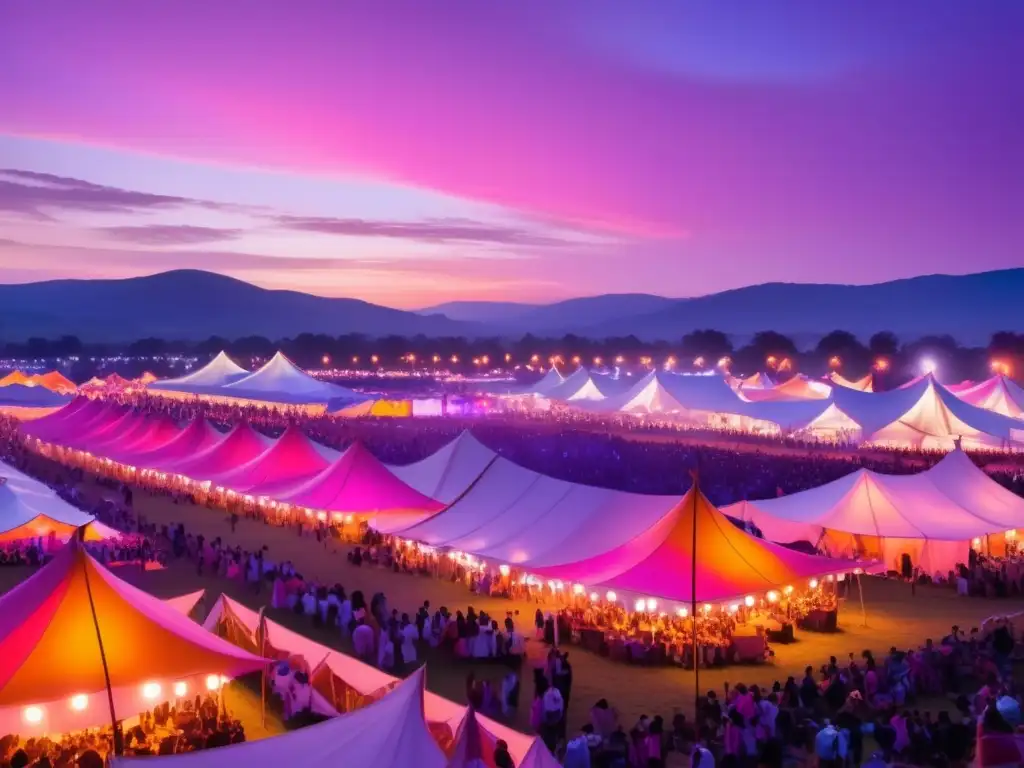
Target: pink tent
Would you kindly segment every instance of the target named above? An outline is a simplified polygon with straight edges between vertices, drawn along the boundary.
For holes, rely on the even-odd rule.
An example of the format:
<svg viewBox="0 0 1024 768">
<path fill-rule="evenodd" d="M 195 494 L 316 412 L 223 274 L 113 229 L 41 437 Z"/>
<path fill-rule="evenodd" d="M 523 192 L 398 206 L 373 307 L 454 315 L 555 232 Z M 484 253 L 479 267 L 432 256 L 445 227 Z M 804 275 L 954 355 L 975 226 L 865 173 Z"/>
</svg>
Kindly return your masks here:
<svg viewBox="0 0 1024 768">
<path fill-rule="evenodd" d="M 474 709 L 470 706 L 456 734 L 454 747 L 445 768 L 495 768 L 494 754 L 497 739 L 481 725 L 477 719 Z"/>
<path fill-rule="evenodd" d="M 294 485 L 289 489 L 267 489 L 280 493 L 271 497 L 293 505 L 321 510 L 358 514 L 377 514 L 390 511 L 434 513 L 441 510 L 444 505 L 422 494 L 404 483 L 360 443 L 354 443 L 332 464 L 317 475 L 303 483 Z M 260 494 L 270 495 L 267 490 L 259 489 Z"/>
<path fill-rule="evenodd" d="M 678 505 L 651 527 L 628 542 L 604 554 L 574 563 L 536 569 L 544 577 L 681 602 L 716 602 L 765 592 L 826 574 L 852 571 L 858 564 L 854 562 L 804 554 L 754 537 L 737 528 L 695 488 L 691 488 Z M 695 585 L 692 578 L 695 552 L 697 556 Z M 697 531 L 696 548 L 693 543 L 695 518 Z"/>
<path fill-rule="evenodd" d="M 191 457 L 217 444 L 223 436 L 204 419 L 200 417 L 195 419 L 175 437 L 162 446 L 150 451 L 134 454 L 133 459 L 135 465 L 144 468 L 162 470 L 168 464 Z"/>
<path fill-rule="evenodd" d="M 76 419 L 63 422 L 58 428 L 48 434 L 48 441 L 61 445 L 68 445 L 92 434 L 123 415 L 118 407 L 101 401 L 96 408 L 92 409 L 87 413 L 84 408 Z"/>
<path fill-rule="evenodd" d="M 80 396 L 64 407 L 57 411 L 23 426 L 24 433 L 42 439 L 47 439 L 46 435 L 58 431 L 61 425 L 67 422 L 83 416 L 102 406 L 99 402 Z"/>
<path fill-rule="evenodd" d="M 78 440 L 70 439 L 65 443 L 92 452 L 102 452 L 102 448 L 109 445 L 115 445 L 120 442 L 124 434 L 136 427 L 139 421 L 143 421 L 143 417 L 130 408 L 120 408 L 122 415 L 107 422 L 103 425 L 92 430 Z"/>
<path fill-rule="evenodd" d="M 311 477 L 328 466 L 328 461 L 309 438 L 298 427 L 290 427 L 268 448 L 250 461 L 225 473 L 207 476 L 217 484 L 244 494 L 257 486 L 297 481 Z"/>
<path fill-rule="evenodd" d="M 972 405 L 1014 418 L 1024 418 L 1024 388 L 1017 384 L 1011 379 L 1002 375 L 996 375 L 984 381 L 952 391 L 961 399 Z"/>
<path fill-rule="evenodd" d="M 124 430 L 119 432 L 116 441 L 112 441 L 108 447 L 112 449 L 128 444 L 134 441 L 141 435 L 151 428 L 152 417 L 146 416 L 137 416 Z M 97 446 L 91 443 L 87 449 L 91 451 Z"/>
<path fill-rule="evenodd" d="M 148 425 L 146 429 L 138 431 L 132 438 L 120 441 L 115 445 L 103 450 L 109 457 L 120 462 L 132 463 L 134 455 L 151 451 L 168 443 L 180 433 L 181 429 L 170 417 L 164 415 L 148 418 Z"/>
<path fill-rule="evenodd" d="M 254 430 L 246 423 L 239 423 L 234 429 L 210 448 L 189 458 L 170 463 L 164 469 L 168 472 L 172 472 L 196 480 L 207 480 L 227 472 L 253 459 L 265 451 L 269 443 L 268 439 Z"/>
</svg>

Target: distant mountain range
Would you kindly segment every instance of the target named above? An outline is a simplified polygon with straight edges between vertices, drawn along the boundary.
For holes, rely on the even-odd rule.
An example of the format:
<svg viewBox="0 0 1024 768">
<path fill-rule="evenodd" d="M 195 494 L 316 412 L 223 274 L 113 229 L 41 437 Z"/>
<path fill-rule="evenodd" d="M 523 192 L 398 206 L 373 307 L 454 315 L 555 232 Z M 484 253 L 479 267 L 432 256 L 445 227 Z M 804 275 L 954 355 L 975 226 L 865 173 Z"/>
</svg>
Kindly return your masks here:
<svg viewBox="0 0 1024 768">
<path fill-rule="evenodd" d="M 0 286 L 0 340 L 9 341 L 75 335 L 88 342 L 117 342 L 149 337 L 196 341 L 215 335 L 230 338 L 261 336 L 276 339 L 304 333 L 428 336 L 560 336 L 570 333 L 592 338 L 633 335 L 645 340 L 674 340 L 695 329 L 713 328 L 728 333 L 741 343 L 758 331 L 772 330 L 792 336 L 802 347 L 833 329 L 847 330 L 865 339 L 876 331 L 890 330 L 906 341 L 930 334 L 949 334 L 966 344 L 984 344 L 995 330 L 1024 332 L 1024 268 L 960 276 L 935 275 L 864 286 L 771 283 L 682 300 L 642 294 L 603 295 L 540 305 L 499 302 L 454 302 L 415 312 L 392 309 L 353 299 L 319 297 L 296 292 L 268 290 L 222 275 L 198 271 L 178 271 L 122 280 L 66 280 Z"/>
</svg>

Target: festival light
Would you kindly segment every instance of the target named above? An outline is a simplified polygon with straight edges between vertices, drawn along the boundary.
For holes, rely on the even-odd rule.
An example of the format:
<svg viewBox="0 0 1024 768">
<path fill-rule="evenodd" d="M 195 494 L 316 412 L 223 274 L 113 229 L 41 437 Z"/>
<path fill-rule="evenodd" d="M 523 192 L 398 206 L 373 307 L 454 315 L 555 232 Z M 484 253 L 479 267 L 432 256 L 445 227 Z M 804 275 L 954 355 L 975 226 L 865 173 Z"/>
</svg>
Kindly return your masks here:
<svg viewBox="0 0 1024 768">
<path fill-rule="evenodd" d="M 842 363 L 841 358 L 837 356 L 832 356 L 829 360 L 829 367 L 833 369 L 837 369 L 841 367 Z"/>
<path fill-rule="evenodd" d="M 614 591 L 608 591 L 605 596 L 608 602 L 617 602 L 617 596 Z"/>
<path fill-rule="evenodd" d="M 79 694 L 71 697 L 69 701 L 71 710 L 80 712 L 85 710 L 88 705 L 88 696 L 84 694 Z"/>
<path fill-rule="evenodd" d="M 744 602 L 745 606 L 749 608 L 754 606 L 755 600 L 753 596 L 749 595 L 745 597 Z"/>
<path fill-rule="evenodd" d="M 666 360 L 665 366 L 668 370 L 675 367 L 677 363 L 677 359 L 673 356 L 670 355 Z"/>
<path fill-rule="evenodd" d="M 483 365 L 487 365 L 490 363 L 490 359 L 488 355 L 484 355 L 481 357 L 481 361 Z"/>
<path fill-rule="evenodd" d="M 329 355 L 325 354 L 324 354 L 321 359 L 322 364 L 326 367 L 326 366 L 330 365 L 331 359 Z"/>
<path fill-rule="evenodd" d="M 693 363 L 694 367 L 699 369 L 705 367 L 706 363 L 704 356 L 698 356 L 694 358 Z"/>
<path fill-rule="evenodd" d="M 788 595 L 792 593 L 793 592 L 793 588 L 791 585 L 787 585 L 784 589 L 784 594 Z"/>
<path fill-rule="evenodd" d="M 372 364 L 377 364 L 380 358 L 376 355 L 371 355 L 370 359 Z"/>
<path fill-rule="evenodd" d="M 657 607 L 657 603 L 656 599 L 652 598 L 648 598 L 646 601 L 646 607 L 648 612 L 654 612 Z"/>
<path fill-rule="evenodd" d="M 704 613 L 707 614 L 711 612 L 712 608 L 713 607 L 709 604 L 704 604 L 703 609 Z"/>
<path fill-rule="evenodd" d="M 599 594 L 596 592 L 591 592 L 589 596 L 591 602 L 597 602 L 600 598 Z"/>
<path fill-rule="evenodd" d="M 977 537 L 972 540 L 972 547 L 977 550 L 980 549 L 981 545 L 981 541 L 980 537 Z"/>
<path fill-rule="evenodd" d="M 779 597 L 778 592 L 774 591 L 769 591 L 766 596 L 768 602 L 773 604 L 773 603 L 777 602 Z"/>
<path fill-rule="evenodd" d="M 507 577 L 510 573 L 510 566 L 506 564 L 501 564 L 499 567 L 499 572 L 503 577 Z"/>
<path fill-rule="evenodd" d="M 729 612 L 731 613 L 735 613 L 739 610 L 739 605 L 735 603 L 734 603 L 729 606 Z"/>
<path fill-rule="evenodd" d="M 535 364 L 539 362 L 540 358 L 538 354 L 533 354 L 530 359 L 531 363 Z"/>
<path fill-rule="evenodd" d="M 154 700 L 159 697 L 162 689 L 159 683 L 155 682 L 144 683 L 141 690 L 143 698 L 149 700 Z"/>
<path fill-rule="evenodd" d="M 436 354 L 432 356 L 432 361 L 435 365 L 439 363 L 441 359 L 439 355 Z"/>
<path fill-rule="evenodd" d="M 624 357 L 622 355 L 618 355 L 615 359 L 615 363 L 620 365 L 624 363 L 625 361 Z"/>
<path fill-rule="evenodd" d="M 1005 533 L 1005 538 L 1010 539 L 1012 539 L 1011 540 L 1016 538 L 1016 530 L 1007 530 Z"/>
<path fill-rule="evenodd" d="M 221 677 L 218 675 L 208 675 L 205 682 L 208 691 L 214 691 L 218 690 L 221 686 Z"/>
<path fill-rule="evenodd" d="M 884 372 L 888 370 L 890 366 L 889 361 L 883 357 L 878 357 L 874 362 L 873 366 L 876 371 L 880 372 Z"/>
<path fill-rule="evenodd" d="M 26 722 L 30 724 L 38 724 L 43 720 L 44 714 L 43 709 L 38 706 L 28 706 L 23 711 L 23 717 Z"/>
<path fill-rule="evenodd" d="M 456 355 L 452 355 L 449 361 L 453 364 L 457 364 L 459 361 L 459 357 Z"/>
<path fill-rule="evenodd" d="M 505 353 L 504 358 L 506 363 L 507 363 L 511 362 L 512 358 L 512 357 L 511 353 Z"/>
<path fill-rule="evenodd" d="M 688 610 L 684 607 L 679 607 L 676 612 L 680 618 L 686 618 L 688 614 Z"/>
<path fill-rule="evenodd" d="M 991 370 L 995 374 L 1008 377 L 1012 375 L 1012 367 L 1010 363 L 1002 360 L 992 360 L 990 366 Z"/>
<path fill-rule="evenodd" d="M 573 593 L 576 595 L 583 595 L 585 592 L 585 587 L 581 584 L 573 584 Z"/>
<path fill-rule="evenodd" d="M 596 366 L 600 366 L 602 363 L 602 358 L 599 356 L 597 356 L 593 358 L 593 364 Z"/>
<path fill-rule="evenodd" d="M 175 682 L 173 689 L 175 696 L 179 698 L 184 697 L 187 693 L 188 689 L 187 684 L 183 681 Z"/>
<path fill-rule="evenodd" d="M 811 579 L 809 583 L 809 585 L 810 589 L 814 590 L 815 589 L 819 586 L 819 583 L 817 579 Z"/>
<path fill-rule="evenodd" d="M 352 363 L 354 364 L 358 364 L 359 362 L 359 357 L 357 356 L 353 356 L 352 359 Z"/>
<path fill-rule="evenodd" d="M 644 612 L 645 608 L 645 600 L 642 598 L 636 600 L 634 608 L 638 612 Z"/>
<path fill-rule="evenodd" d="M 729 356 L 723 356 L 718 360 L 717 367 L 721 369 L 727 369 L 731 365 L 732 361 Z"/>
<path fill-rule="evenodd" d="M 768 355 L 766 358 L 766 364 L 769 368 L 773 369 L 777 367 L 778 363 L 776 356 L 772 355 Z"/>
<path fill-rule="evenodd" d="M 936 362 L 931 358 L 925 358 L 921 360 L 920 366 L 923 373 L 927 375 L 936 373 L 938 367 Z"/>
</svg>

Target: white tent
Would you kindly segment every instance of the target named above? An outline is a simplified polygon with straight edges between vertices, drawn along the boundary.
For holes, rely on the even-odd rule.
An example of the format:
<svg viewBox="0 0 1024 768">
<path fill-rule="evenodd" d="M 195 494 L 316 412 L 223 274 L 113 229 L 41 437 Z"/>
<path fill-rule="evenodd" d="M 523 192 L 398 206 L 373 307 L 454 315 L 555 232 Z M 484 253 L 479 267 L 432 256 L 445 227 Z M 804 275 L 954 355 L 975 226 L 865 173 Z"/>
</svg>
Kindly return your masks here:
<svg viewBox="0 0 1024 768">
<path fill-rule="evenodd" d="M 268 362 L 256 371 L 221 388 L 217 394 L 229 397 L 286 404 L 323 404 L 346 401 L 357 402 L 367 399 L 350 389 L 318 380 L 301 370 L 282 353 L 278 351 Z"/>
<path fill-rule="evenodd" d="M 1024 389 L 1010 378 L 1002 375 L 996 375 L 984 381 L 967 388 L 956 390 L 955 395 L 965 402 L 980 408 L 1017 419 L 1024 419 Z"/>
<path fill-rule="evenodd" d="M 581 367 L 564 379 L 561 384 L 549 389 L 543 396 L 550 400 L 569 402 L 579 400 L 603 400 L 606 396 L 597 386 L 587 370 Z"/>
<path fill-rule="evenodd" d="M 899 556 L 905 552 L 928 572 L 947 571 L 958 562 L 965 562 L 973 540 L 983 538 L 976 546 L 990 545 L 995 551 L 1004 546 L 1006 532 L 1024 528 L 1024 500 L 995 482 L 981 470 L 961 451 L 953 451 L 931 468 L 915 475 L 888 475 L 862 469 L 827 484 L 787 496 L 760 501 L 743 501 L 723 509 L 726 513 L 755 524 L 768 539 L 784 543 L 806 540 L 842 554 L 854 551 L 879 557 L 891 568 L 899 568 Z"/>
<path fill-rule="evenodd" d="M 389 466 L 390 470 L 401 480 L 422 494 L 445 504 L 453 503 L 472 486 L 498 457 L 496 453 L 482 444 L 467 430 L 434 453 L 418 462 L 402 466 Z"/>
<path fill-rule="evenodd" d="M 490 463 L 448 508 L 424 521 L 404 527 L 377 526 L 382 530 L 432 546 L 446 547 L 501 562 L 533 567 L 557 565 L 583 560 L 608 551 L 651 527 L 679 503 L 680 497 L 635 494 L 566 482 L 527 469 L 499 456 Z M 470 472 L 460 472 L 461 477 L 468 477 Z"/>
<path fill-rule="evenodd" d="M 406 768 L 413 765 L 424 768 L 445 768 L 446 758 L 425 724 L 423 700 L 426 667 L 421 667 L 392 690 L 370 705 L 323 722 L 271 738 L 213 749 L 159 757 L 160 765 L 200 768 L 207 766 L 218 768 L 223 765 L 262 766 L 300 764 L 305 768 L 334 768 L 339 765 L 372 766 L 376 768 Z M 149 757 L 114 759 L 111 766 L 143 764 Z"/>
<path fill-rule="evenodd" d="M 874 383 L 873 376 L 870 372 L 860 379 L 854 380 L 849 380 L 838 373 L 833 371 L 829 375 L 829 380 L 835 385 L 864 392 L 870 392 L 874 391 Z"/>
<path fill-rule="evenodd" d="M 925 376 L 912 386 L 880 393 L 870 393 L 839 387 L 833 391 L 833 398 L 839 408 L 861 426 L 865 441 L 875 444 L 896 447 L 910 447 L 928 450 L 951 450 L 960 439 L 964 448 L 986 450 L 1004 450 L 1021 446 L 1020 437 L 1013 433 L 1021 427 L 1020 421 L 966 403 L 948 391 L 931 376 Z"/>
<path fill-rule="evenodd" d="M 0 462 L 0 540 L 9 540 L 47 537 L 52 531 L 61 539 L 66 539 L 79 527 L 89 525 L 88 537 L 97 539 L 115 537 L 118 533 L 62 499 L 50 488 L 41 482 L 24 474 L 7 464 Z"/>
<path fill-rule="evenodd" d="M 189 394 L 207 394 L 214 393 L 224 386 L 239 380 L 249 375 L 249 371 L 236 364 L 225 352 L 221 351 L 207 365 L 192 373 L 181 377 L 154 382 L 149 385 L 148 390 L 168 391 Z"/>
</svg>

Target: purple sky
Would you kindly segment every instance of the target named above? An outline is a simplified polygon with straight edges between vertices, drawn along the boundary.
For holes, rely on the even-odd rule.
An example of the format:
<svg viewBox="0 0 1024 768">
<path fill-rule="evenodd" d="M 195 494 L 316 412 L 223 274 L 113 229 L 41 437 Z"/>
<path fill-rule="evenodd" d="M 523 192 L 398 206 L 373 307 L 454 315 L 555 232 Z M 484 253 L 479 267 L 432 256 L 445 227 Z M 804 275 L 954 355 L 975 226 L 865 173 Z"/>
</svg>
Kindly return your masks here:
<svg viewBox="0 0 1024 768">
<path fill-rule="evenodd" d="M 118 0 L 7 2 L 0 11 L 0 169 L 0 267 L 0 280 L 11 282 L 67 276 L 125 276 L 181 267 L 213 269 L 257 283 L 412 307 L 453 299 L 548 300 L 591 293 L 637 291 L 687 296 L 767 281 L 872 282 L 930 272 L 968 272 L 1024 265 L 1024 5 L 1014 0 L 791 0 L 773 3 L 597 0 L 437 1 L 237 0 L 125 3 Z"/>
</svg>

